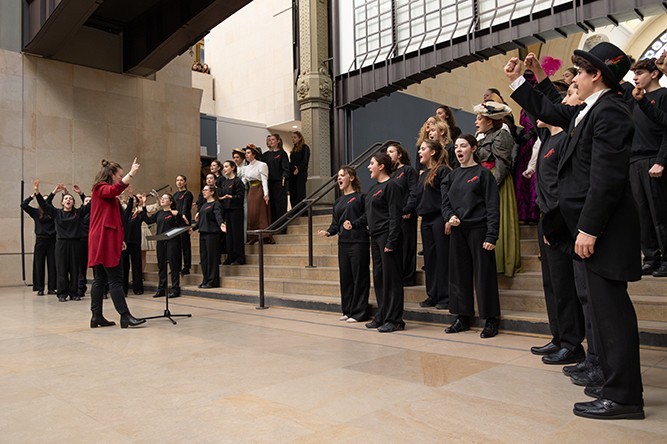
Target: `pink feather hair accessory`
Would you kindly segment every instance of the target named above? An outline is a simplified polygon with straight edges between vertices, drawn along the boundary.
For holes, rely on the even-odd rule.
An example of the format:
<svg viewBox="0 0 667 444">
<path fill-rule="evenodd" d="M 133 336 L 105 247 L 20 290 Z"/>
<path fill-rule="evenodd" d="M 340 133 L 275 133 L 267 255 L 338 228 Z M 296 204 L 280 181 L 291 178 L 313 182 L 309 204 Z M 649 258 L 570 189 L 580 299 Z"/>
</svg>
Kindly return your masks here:
<svg viewBox="0 0 667 444">
<path fill-rule="evenodd" d="M 548 56 L 544 56 L 541 60 L 540 63 L 547 76 L 551 76 L 559 70 L 562 66 L 562 60 Z"/>
</svg>

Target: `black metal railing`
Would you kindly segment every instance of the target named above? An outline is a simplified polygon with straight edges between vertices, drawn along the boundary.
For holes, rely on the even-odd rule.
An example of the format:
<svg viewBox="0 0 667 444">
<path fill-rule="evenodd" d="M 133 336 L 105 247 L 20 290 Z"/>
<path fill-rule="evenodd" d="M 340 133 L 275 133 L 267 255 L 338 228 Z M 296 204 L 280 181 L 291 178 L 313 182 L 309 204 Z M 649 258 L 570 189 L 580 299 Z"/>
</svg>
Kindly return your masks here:
<svg viewBox="0 0 667 444">
<path fill-rule="evenodd" d="M 308 263 L 307 268 L 317 268 L 314 264 L 313 243 L 313 206 L 332 191 L 335 187 L 337 183 L 337 175 L 334 175 L 308 196 L 302 201 L 285 214 L 275 221 L 265 229 L 249 230 L 247 235 L 258 235 L 259 273 L 259 302 L 258 309 L 266 309 L 265 300 L 264 265 L 264 235 L 271 235 L 281 233 L 291 223 L 298 217 L 308 211 Z M 370 146 L 349 164 L 357 170 L 364 163 L 369 160 L 372 155 L 393 142 L 389 140 L 382 143 L 377 142 Z"/>
</svg>

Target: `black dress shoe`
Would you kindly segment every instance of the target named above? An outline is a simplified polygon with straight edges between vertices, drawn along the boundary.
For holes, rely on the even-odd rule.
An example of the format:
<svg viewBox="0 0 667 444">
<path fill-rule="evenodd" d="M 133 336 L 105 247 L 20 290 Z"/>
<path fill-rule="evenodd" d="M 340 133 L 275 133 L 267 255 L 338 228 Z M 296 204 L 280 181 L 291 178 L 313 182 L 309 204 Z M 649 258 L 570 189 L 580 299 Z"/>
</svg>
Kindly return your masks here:
<svg viewBox="0 0 667 444">
<path fill-rule="evenodd" d="M 572 364 L 580 362 L 585 359 L 585 353 L 582 347 L 578 347 L 573 351 L 566 348 L 562 348 L 556 352 L 542 357 L 542 361 L 544 364 L 555 365 L 559 365 Z"/>
<path fill-rule="evenodd" d="M 214 288 L 213 285 L 206 283 L 207 284 L 203 284 L 198 288 L 207 289 Z"/>
<path fill-rule="evenodd" d="M 132 327 L 140 325 L 146 322 L 146 320 L 145 319 L 137 318 L 133 317 L 130 313 L 126 313 L 121 315 L 120 323 L 122 328 Z"/>
<path fill-rule="evenodd" d="M 50 295 L 54 295 L 57 294 L 56 290 L 48 290 L 48 294 Z"/>
<path fill-rule="evenodd" d="M 572 383 L 576 385 L 583 386 L 602 386 L 604 383 L 604 378 L 601 371 L 600 367 L 593 367 L 589 369 L 582 372 L 572 373 L 570 377 Z"/>
<path fill-rule="evenodd" d="M 233 261 L 228 258 L 226 260 L 222 262 L 222 265 L 231 265 Z"/>
<path fill-rule="evenodd" d="M 419 303 L 419 306 L 422 307 L 434 307 L 436 306 L 436 302 L 429 298 L 427 298 Z"/>
<path fill-rule="evenodd" d="M 439 303 L 435 305 L 435 308 L 439 310 L 444 310 L 449 309 L 449 303 L 447 302 L 445 303 Z"/>
<path fill-rule="evenodd" d="M 231 263 L 232 266 L 237 265 L 245 265 L 246 262 L 243 260 L 236 260 Z"/>
<path fill-rule="evenodd" d="M 152 296 L 155 298 L 159 297 L 163 297 L 166 296 L 166 293 L 164 289 L 158 289 L 156 293 Z"/>
<path fill-rule="evenodd" d="M 190 274 L 190 270 L 188 269 L 184 269 L 181 271 L 181 275 L 186 276 L 184 275 L 188 275 Z"/>
<path fill-rule="evenodd" d="M 63 296 L 59 295 L 58 298 L 58 302 L 66 302 L 67 300 L 67 296 Z"/>
<path fill-rule="evenodd" d="M 486 323 L 484 328 L 480 334 L 480 337 L 484 339 L 489 338 L 495 337 L 498 333 L 498 319 L 486 319 Z"/>
<path fill-rule="evenodd" d="M 136 295 L 142 295 L 144 294 L 144 290 L 143 289 L 139 289 L 137 290 L 133 290 L 133 293 Z"/>
<path fill-rule="evenodd" d="M 650 275 L 659 268 L 659 265 L 651 263 L 644 263 L 641 269 L 641 274 L 644 275 Z"/>
<path fill-rule="evenodd" d="M 177 298 L 181 296 L 180 291 L 178 292 L 171 292 L 169 293 L 169 297 L 170 299 Z M 204 288 L 208 288 L 206 287 L 201 287 Z"/>
<path fill-rule="evenodd" d="M 621 404 L 611 400 L 605 399 L 599 399 L 589 402 L 580 402 L 574 404 L 573 413 L 577 416 L 593 419 L 645 419 L 645 414 L 642 404 L 635 405 L 633 404 Z"/>
<path fill-rule="evenodd" d="M 575 365 L 564 366 L 562 370 L 564 375 L 570 377 L 574 373 L 582 372 L 591 368 L 592 364 L 587 360 L 585 360 L 580 362 Z"/>
<path fill-rule="evenodd" d="M 601 397 L 602 387 L 600 386 L 586 386 L 584 390 L 584 394 L 590 397 L 595 399 L 599 399 Z"/>
<path fill-rule="evenodd" d="M 365 324 L 365 327 L 371 329 L 377 329 L 381 325 L 374 319 L 369 322 Z"/>
<path fill-rule="evenodd" d="M 656 269 L 651 273 L 653 277 L 667 277 L 667 263 L 663 263 Z"/>
<path fill-rule="evenodd" d="M 469 325 L 467 325 L 467 323 L 462 322 L 461 318 L 457 318 L 449 327 L 445 328 L 444 333 L 449 334 L 457 333 L 469 330 Z"/>
<path fill-rule="evenodd" d="M 534 346 L 530 348 L 531 353 L 535 355 L 548 355 L 556 352 L 559 351 L 560 347 L 556 345 L 552 342 L 550 342 L 545 345 L 541 346 Z"/>
<path fill-rule="evenodd" d="M 93 315 L 93 316 L 90 322 L 90 328 L 105 327 L 112 326 L 116 325 L 114 321 L 110 321 L 106 319 L 101 315 Z"/>
<path fill-rule="evenodd" d="M 70 300 L 75 301 L 80 301 L 81 299 L 82 298 L 78 295 L 72 295 L 71 297 L 70 295 Z"/>
<path fill-rule="evenodd" d="M 44 292 L 43 290 L 39 290 L 38 292 L 37 290 L 37 295 L 40 296 L 44 296 Z"/>
<path fill-rule="evenodd" d="M 377 328 L 378 332 L 383 333 L 396 331 L 405 329 L 404 328 L 404 323 L 399 324 L 395 324 L 390 322 L 388 322 Z"/>
</svg>

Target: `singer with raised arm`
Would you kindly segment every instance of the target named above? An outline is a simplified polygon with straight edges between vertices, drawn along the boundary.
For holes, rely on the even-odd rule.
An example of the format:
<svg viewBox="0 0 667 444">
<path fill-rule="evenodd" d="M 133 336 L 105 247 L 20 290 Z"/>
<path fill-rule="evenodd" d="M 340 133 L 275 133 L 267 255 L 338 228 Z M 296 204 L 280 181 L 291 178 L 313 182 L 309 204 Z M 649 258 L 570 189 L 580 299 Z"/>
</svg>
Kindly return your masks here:
<svg viewBox="0 0 667 444">
<path fill-rule="evenodd" d="M 121 328 L 143 324 L 146 320 L 133 317 L 130 312 L 126 302 L 123 287 L 123 269 L 121 263 L 121 252 L 124 247 L 124 228 L 121 217 L 120 203 L 117 198 L 127 187 L 135 176 L 140 166 L 135 158 L 128 174 L 124 174 L 122 167 L 117 163 L 112 161 L 102 160 L 100 169 L 96 176 L 92 190 L 88 251 L 89 255 L 88 266 L 93 268 L 94 278 L 91 293 L 91 309 L 92 313 L 91 328 L 112 326 L 116 323 L 103 318 L 103 299 L 104 287 L 108 284 L 113 303 L 120 316 Z"/>
</svg>

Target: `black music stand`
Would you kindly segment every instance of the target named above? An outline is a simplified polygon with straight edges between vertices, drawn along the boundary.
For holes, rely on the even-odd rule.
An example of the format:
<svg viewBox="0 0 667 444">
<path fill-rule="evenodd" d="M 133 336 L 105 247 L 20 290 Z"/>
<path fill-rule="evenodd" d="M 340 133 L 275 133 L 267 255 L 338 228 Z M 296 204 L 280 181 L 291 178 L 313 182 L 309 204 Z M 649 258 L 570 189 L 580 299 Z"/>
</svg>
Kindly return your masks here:
<svg viewBox="0 0 667 444">
<path fill-rule="evenodd" d="M 142 318 L 148 320 L 148 319 L 167 318 L 175 325 L 178 323 L 172 317 L 191 317 L 191 314 L 172 314 L 169 309 L 169 283 L 170 281 L 169 276 L 171 269 L 171 264 L 168 264 L 165 294 L 165 309 L 162 315 L 146 317 Z M 164 233 L 152 236 L 147 236 L 146 240 L 151 240 L 159 242 L 162 241 L 167 241 L 181 235 L 181 234 L 186 232 L 192 227 L 188 226 L 175 228 Z"/>
</svg>

